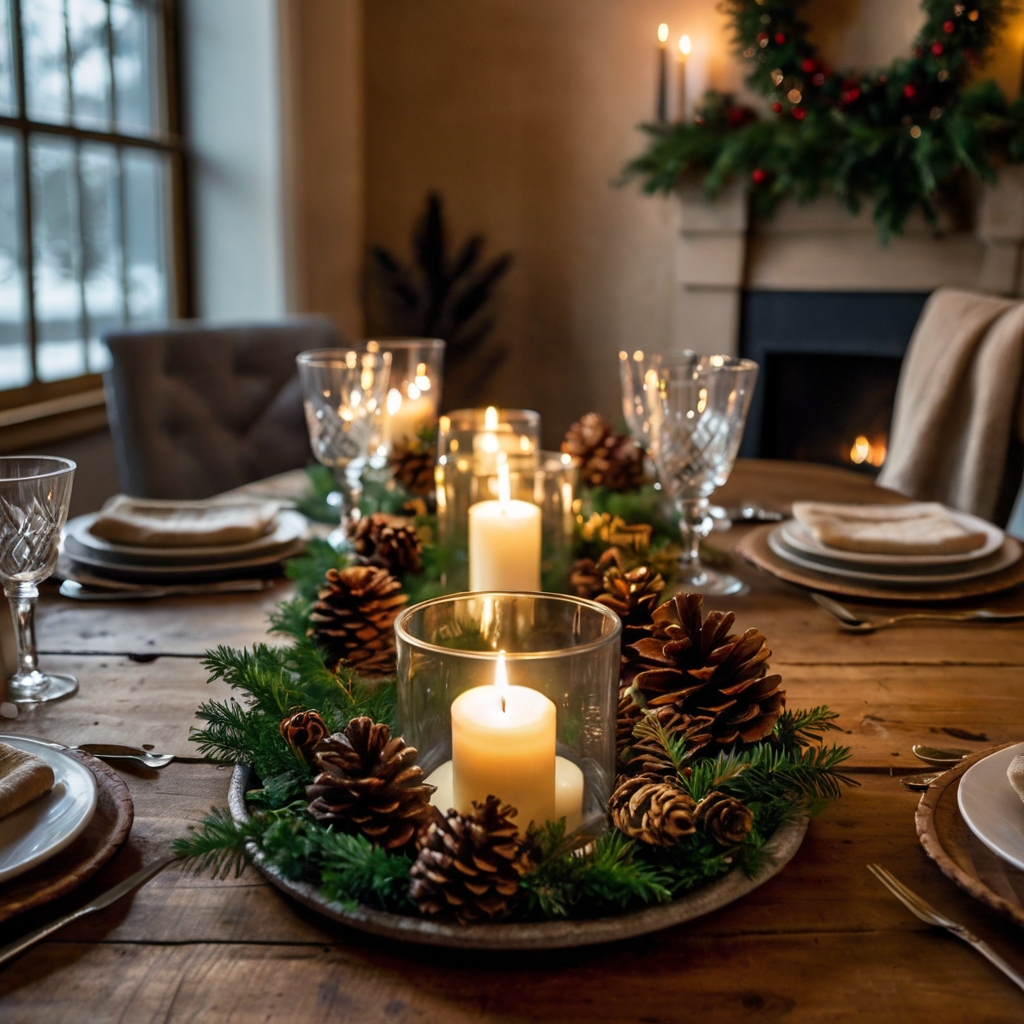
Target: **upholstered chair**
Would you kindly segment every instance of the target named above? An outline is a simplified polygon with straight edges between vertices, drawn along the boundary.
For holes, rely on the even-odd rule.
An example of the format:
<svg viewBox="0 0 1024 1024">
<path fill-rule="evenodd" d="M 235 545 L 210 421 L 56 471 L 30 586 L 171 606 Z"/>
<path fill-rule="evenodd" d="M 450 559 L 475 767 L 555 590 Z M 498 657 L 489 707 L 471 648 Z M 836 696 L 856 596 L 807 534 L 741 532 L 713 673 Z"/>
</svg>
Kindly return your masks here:
<svg viewBox="0 0 1024 1024">
<path fill-rule="evenodd" d="M 211 326 L 189 321 L 165 327 L 111 332 L 105 335 L 113 363 L 105 375 L 107 403 L 122 491 L 134 496 L 168 499 L 198 499 L 308 463 L 310 453 L 295 362 L 296 355 L 307 349 L 336 347 L 344 343 L 336 328 L 326 319 L 308 318 L 270 324 Z"/>
</svg>

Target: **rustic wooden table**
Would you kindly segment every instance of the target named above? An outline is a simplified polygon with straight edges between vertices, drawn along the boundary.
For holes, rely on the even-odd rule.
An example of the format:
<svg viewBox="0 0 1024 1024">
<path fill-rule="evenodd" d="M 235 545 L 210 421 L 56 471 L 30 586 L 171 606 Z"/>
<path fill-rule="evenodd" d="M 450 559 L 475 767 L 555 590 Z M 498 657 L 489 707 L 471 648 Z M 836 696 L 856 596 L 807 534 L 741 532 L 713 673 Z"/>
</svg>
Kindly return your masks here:
<svg viewBox="0 0 1024 1024">
<path fill-rule="evenodd" d="M 286 900 L 252 871 L 225 883 L 168 869 L 133 896 L 65 930 L 0 970 L 0 1021 L 19 1022 L 281 1021 L 444 1022 L 482 1021 L 637 1022 L 758 1020 L 1003 1021 L 1024 1019 L 1024 994 L 961 943 L 920 923 L 882 888 L 864 866 L 877 860 L 940 909 L 981 935 L 1023 971 L 1022 933 L 948 882 L 920 848 L 913 828 L 916 796 L 899 788 L 897 776 L 925 768 L 910 753 L 914 741 L 978 748 L 1024 737 L 1024 631 L 1019 624 L 915 625 L 868 635 L 845 634 L 799 590 L 739 564 L 735 569 L 750 583 L 750 593 L 706 604 L 736 610 L 740 628 L 755 624 L 768 636 L 792 706 L 827 703 L 837 710 L 853 755 L 850 772 L 861 783 L 814 822 L 800 851 L 784 872 L 743 900 L 696 922 L 623 944 L 540 956 L 482 955 L 404 947 L 330 925 Z M 266 639 L 266 615 L 289 590 L 284 582 L 266 594 L 87 606 L 52 597 L 40 607 L 39 636 L 47 667 L 75 672 L 82 690 L 66 702 L 35 708 L 0 729 L 64 742 L 125 741 L 173 751 L 180 759 L 157 775 L 123 773 L 135 800 L 136 818 L 130 842 L 94 880 L 63 902 L 3 925 L 5 941 L 104 890 L 155 857 L 213 805 L 225 805 L 230 772 L 197 759 L 186 737 L 199 700 L 224 694 L 220 685 L 208 684 L 199 659 L 212 644 L 249 644 Z M 796 498 L 877 501 L 881 492 L 855 474 L 802 464 L 740 463 L 720 497 L 725 504 L 750 498 L 779 508 Z M 996 607 L 1022 606 L 1024 593 L 985 602 Z M 741 530 L 713 536 L 714 546 L 729 548 Z"/>
</svg>

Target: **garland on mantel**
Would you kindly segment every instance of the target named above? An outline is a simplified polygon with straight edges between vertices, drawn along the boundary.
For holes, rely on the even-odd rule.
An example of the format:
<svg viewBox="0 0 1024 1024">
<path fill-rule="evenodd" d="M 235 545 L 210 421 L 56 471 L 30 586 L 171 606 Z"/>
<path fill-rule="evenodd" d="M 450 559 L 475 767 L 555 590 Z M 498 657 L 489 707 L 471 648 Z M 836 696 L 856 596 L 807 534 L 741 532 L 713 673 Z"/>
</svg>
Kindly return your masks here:
<svg viewBox="0 0 1024 1024">
<path fill-rule="evenodd" d="M 651 140 L 646 151 L 625 167 L 625 178 L 639 178 L 646 193 L 670 193 L 690 174 L 702 174 L 705 194 L 713 199 L 730 180 L 747 180 L 755 213 L 769 218 L 784 198 L 805 202 L 831 192 L 854 213 L 864 200 L 873 204 L 875 223 L 882 241 L 899 232 L 917 207 L 935 225 L 939 206 L 960 217 L 968 205 L 970 179 L 993 180 L 999 163 L 1024 161 L 1024 97 L 1011 104 L 994 81 L 967 84 L 973 70 L 982 64 L 1014 5 L 1006 0 L 922 0 L 925 19 L 910 56 L 876 72 L 832 69 L 808 38 L 809 27 L 799 16 L 807 0 L 724 0 L 721 6 L 731 20 L 737 52 L 752 65 L 746 84 L 768 99 L 771 113 L 764 116 L 729 95 L 709 90 L 691 123 L 643 125 Z"/>
</svg>

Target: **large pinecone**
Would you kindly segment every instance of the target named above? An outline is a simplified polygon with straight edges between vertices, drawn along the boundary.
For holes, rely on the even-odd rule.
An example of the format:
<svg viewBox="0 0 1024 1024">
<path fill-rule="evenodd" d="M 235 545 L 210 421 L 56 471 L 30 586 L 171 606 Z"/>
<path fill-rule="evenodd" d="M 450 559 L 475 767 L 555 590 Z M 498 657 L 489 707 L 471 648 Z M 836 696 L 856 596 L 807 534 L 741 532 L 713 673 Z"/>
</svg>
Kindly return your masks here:
<svg viewBox="0 0 1024 1024">
<path fill-rule="evenodd" d="M 392 450 L 389 461 L 394 477 L 411 493 L 425 498 L 434 494 L 435 478 L 436 446 L 420 438 L 403 438 L 396 442 Z"/>
<path fill-rule="evenodd" d="M 715 841 L 723 846 L 734 846 L 743 843 L 751 831 L 754 821 L 754 814 L 748 807 L 735 797 L 713 790 L 705 796 L 697 806 L 695 816 L 697 824 Z"/>
<path fill-rule="evenodd" d="M 757 629 L 749 629 L 740 636 L 728 634 L 736 615 L 713 611 L 702 621 L 702 594 L 687 594 L 674 597 L 655 611 L 653 624 L 643 629 L 645 636 L 624 649 L 622 686 L 634 688 L 640 702 L 649 708 L 672 706 L 678 713 L 711 718 L 709 752 L 741 742 L 750 744 L 770 735 L 785 706 L 785 692 L 780 689 L 781 675 L 767 673 L 770 651 L 764 636 Z"/>
<path fill-rule="evenodd" d="M 594 599 L 618 614 L 623 624 L 623 644 L 629 644 L 643 637 L 643 630 L 636 628 L 651 625 L 654 610 L 658 605 L 659 595 L 666 585 L 663 577 L 649 566 L 642 565 L 625 572 L 613 565 L 604 574 L 602 592 Z"/>
<path fill-rule="evenodd" d="M 682 838 L 695 832 L 695 802 L 677 783 L 659 776 L 640 775 L 620 779 L 609 801 L 609 813 L 613 824 L 627 835 L 649 845 L 672 846 Z"/>
<path fill-rule="evenodd" d="M 665 745 L 655 731 L 655 726 L 673 739 L 682 739 L 688 752 L 696 752 L 708 744 L 713 738 L 709 730 L 714 720 L 708 716 L 694 716 L 679 713 L 673 706 L 666 706 L 642 712 L 635 704 L 632 709 L 622 707 L 623 697 L 620 701 L 619 717 L 621 722 L 635 715 L 634 728 L 624 746 L 619 748 L 619 760 L 627 772 L 651 775 L 674 776 L 677 770 L 665 749 Z M 636 724 L 642 720 L 647 721 L 653 728 L 636 730 Z M 627 690 L 625 696 L 631 696 Z"/>
<path fill-rule="evenodd" d="M 279 728 L 281 735 L 298 756 L 311 765 L 315 764 L 315 750 L 319 743 L 327 737 L 328 731 L 326 724 L 318 712 L 313 710 L 293 713 L 281 722 Z"/>
<path fill-rule="evenodd" d="M 516 815 L 516 810 L 490 795 L 482 804 L 474 801 L 472 814 L 462 815 L 453 809 L 443 816 L 439 812 L 418 841 L 419 854 L 411 870 L 410 895 L 424 914 L 432 916 L 454 916 L 463 924 L 484 920 L 493 921 L 508 915 L 514 908 L 519 895 L 520 879 L 526 865 L 525 855 L 521 852 L 517 827 L 510 819 Z"/>
<path fill-rule="evenodd" d="M 616 434 L 607 418 L 599 413 L 588 413 L 570 427 L 562 444 L 562 451 L 580 459 L 580 482 L 593 487 L 601 487 L 616 491 L 625 491 L 639 487 L 643 479 L 643 452 L 629 437 Z"/>
<path fill-rule="evenodd" d="M 352 566 L 340 570 L 329 569 L 312 612 L 309 633 L 325 652 L 325 661 L 332 670 L 342 661 L 365 675 L 387 675 L 395 670 L 395 654 L 394 621 L 408 597 L 401 590 L 401 584 L 384 569 L 372 566 Z"/>
<path fill-rule="evenodd" d="M 374 723 L 366 716 L 351 720 L 343 732 L 334 734 L 321 742 L 316 749 L 316 765 L 321 772 L 306 790 L 309 813 L 325 824 L 332 824 L 347 832 L 360 833 L 375 844 L 389 850 L 405 847 L 426 825 L 433 814 L 429 799 L 435 787 L 422 783 L 423 770 L 414 763 L 417 750 L 407 746 L 401 737 L 392 737 L 387 725 Z"/>
<path fill-rule="evenodd" d="M 359 518 L 354 525 L 351 536 L 353 547 L 361 563 L 380 567 L 397 576 L 420 571 L 422 546 L 416 531 L 410 522 L 401 518 L 378 513 Z"/>
</svg>

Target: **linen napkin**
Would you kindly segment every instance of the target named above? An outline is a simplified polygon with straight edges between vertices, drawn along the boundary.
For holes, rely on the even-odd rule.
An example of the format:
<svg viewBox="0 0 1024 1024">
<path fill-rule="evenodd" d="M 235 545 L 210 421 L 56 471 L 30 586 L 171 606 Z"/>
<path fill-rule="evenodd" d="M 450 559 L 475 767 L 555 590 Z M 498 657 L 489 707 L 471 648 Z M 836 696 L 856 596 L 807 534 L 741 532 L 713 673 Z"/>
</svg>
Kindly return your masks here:
<svg viewBox="0 0 1024 1024">
<path fill-rule="evenodd" d="M 965 553 L 981 547 L 987 540 L 985 532 L 968 530 L 953 519 L 942 504 L 931 502 L 916 502 L 897 505 L 835 504 L 796 501 L 793 506 L 794 517 L 823 545 L 843 550 L 876 554 L 917 555 Z"/>
<path fill-rule="evenodd" d="M 1024 801 L 1024 755 L 1017 755 L 1011 761 L 1007 769 L 1007 775 L 1012 787 L 1020 798 Z"/>
<path fill-rule="evenodd" d="M 247 542 L 261 537 L 272 528 L 280 508 L 280 503 L 268 501 L 169 501 L 134 498 L 118 494 L 107 501 L 90 529 L 92 535 L 120 543 L 156 547 L 179 547 L 208 546 Z"/>
<path fill-rule="evenodd" d="M 52 768 L 39 757 L 4 743 L 0 743 L 0 820 L 16 811 L 49 791 L 55 782 Z"/>
</svg>

